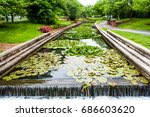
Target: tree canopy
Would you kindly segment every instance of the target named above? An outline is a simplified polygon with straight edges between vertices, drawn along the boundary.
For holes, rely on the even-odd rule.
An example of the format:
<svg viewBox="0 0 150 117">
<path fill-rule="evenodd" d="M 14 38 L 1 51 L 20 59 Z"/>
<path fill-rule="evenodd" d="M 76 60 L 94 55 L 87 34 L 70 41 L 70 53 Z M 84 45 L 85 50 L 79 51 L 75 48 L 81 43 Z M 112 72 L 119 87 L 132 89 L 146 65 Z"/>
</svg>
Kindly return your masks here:
<svg viewBox="0 0 150 117">
<path fill-rule="evenodd" d="M 131 18 L 132 20 L 132 17 L 150 17 L 150 0 L 98 0 L 98 1 L 94 6 L 95 14 L 105 16 L 107 16 L 107 18 L 113 17 L 118 19 L 123 18 Z"/>
<path fill-rule="evenodd" d="M 92 6 L 91 5 L 87 6 L 84 6 L 79 3 L 78 0 L 0 0 L 0 19 L 4 18 L 8 22 L 11 17 L 11 19 L 12 23 L 14 21 L 14 17 L 19 16 L 27 16 L 27 17 L 31 22 L 38 23 L 52 23 L 54 24 L 57 19 L 61 16 L 65 16 L 67 19 L 71 20 L 75 20 L 80 17 L 92 17 L 93 15 L 104 16 L 108 18 L 118 18 L 116 19 L 125 18 L 140 17 L 150 17 L 150 0 L 98 0 L 96 4 Z"/>
<path fill-rule="evenodd" d="M 27 16 L 27 17 L 31 22 L 38 23 L 55 23 L 55 20 L 61 16 L 65 16 L 69 18 L 67 19 L 74 20 L 79 17 L 82 11 L 83 6 L 78 2 L 78 0 L 42 0 L 0 0 L 0 17 L 2 17 L 6 19 L 8 23 L 8 17 L 12 16 L 11 17 L 11 20 L 13 23 L 15 15 L 16 16 L 23 16 L 21 15 Z"/>
<path fill-rule="evenodd" d="M 0 0 L 0 16 L 5 16 L 8 23 L 8 16 L 11 16 L 11 20 L 13 23 L 14 19 L 15 14 L 16 15 L 20 15 L 21 16 L 26 14 L 26 10 L 24 8 L 26 5 L 24 0 Z"/>
</svg>

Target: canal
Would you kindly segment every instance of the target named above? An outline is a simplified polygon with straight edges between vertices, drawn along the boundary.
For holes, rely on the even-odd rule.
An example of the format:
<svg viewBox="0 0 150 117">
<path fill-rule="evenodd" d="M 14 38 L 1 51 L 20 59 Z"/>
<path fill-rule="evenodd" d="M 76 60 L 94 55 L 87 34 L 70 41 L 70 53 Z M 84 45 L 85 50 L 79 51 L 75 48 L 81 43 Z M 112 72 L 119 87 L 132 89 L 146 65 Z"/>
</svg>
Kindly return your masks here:
<svg viewBox="0 0 150 117">
<path fill-rule="evenodd" d="M 37 52 L 26 58 L 13 68 L 14 69 L 0 80 L 0 96 L 50 96 L 54 97 L 61 96 L 96 96 L 94 97 L 101 96 L 150 96 L 149 85 L 149 81 L 132 65 L 119 53 L 115 50 L 105 43 L 101 36 L 97 32 L 92 23 L 85 23 L 78 27 L 72 29 L 64 33 L 63 35 L 56 39 L 47 43 L 40 49 Z"/>
</svg>

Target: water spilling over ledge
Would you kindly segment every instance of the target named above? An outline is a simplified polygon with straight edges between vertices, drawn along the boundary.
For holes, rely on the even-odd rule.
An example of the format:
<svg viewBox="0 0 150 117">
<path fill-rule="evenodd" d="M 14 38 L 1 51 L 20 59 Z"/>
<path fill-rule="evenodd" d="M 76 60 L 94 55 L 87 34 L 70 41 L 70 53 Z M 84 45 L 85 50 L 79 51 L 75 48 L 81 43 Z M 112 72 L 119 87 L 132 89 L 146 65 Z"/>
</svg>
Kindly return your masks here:
<svg viewBox="0 0 150 117">
<path fill-rule="evenodd" d="M 28 87 L 24 86 L 10 87 L 12 86 L 4 87 L 0 87 L 0 95 L 3 96 L 22 96 L 26 97 L 35 96 L 50 97 L 86 97 L 91 97 L 108 96 L 120 97 L 125 96 L 134 96 L 132 97 L 144 96 L 149 97 L 150 95 L 150 90 L 149 86 L 122 86 L 124 85 L 113 87 L 107 85 L 105 86 L 92 86 L 87 89 L 84 91 L 83 92 L 82 87 L 78 87 L 74 86 L 70 87 L 47 87 L 49 86 L 41 87 Z"/>
</svg>

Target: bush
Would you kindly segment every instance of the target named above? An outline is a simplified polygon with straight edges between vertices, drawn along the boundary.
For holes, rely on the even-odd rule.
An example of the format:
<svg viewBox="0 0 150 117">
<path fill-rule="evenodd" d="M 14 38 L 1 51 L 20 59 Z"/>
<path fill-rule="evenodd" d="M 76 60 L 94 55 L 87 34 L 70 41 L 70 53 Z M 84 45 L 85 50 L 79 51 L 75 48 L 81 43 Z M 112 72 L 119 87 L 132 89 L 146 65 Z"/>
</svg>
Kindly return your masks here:
<svg viewBox="0 0 150 117">
<path fill-rule="evenodd" d="M 52 28 L 48 26 L 44 26 L 39 29 L 39 31 L 43 32 L 41 33 L 46 33 L 51 31 L 52 29 Z"/>
</svg>

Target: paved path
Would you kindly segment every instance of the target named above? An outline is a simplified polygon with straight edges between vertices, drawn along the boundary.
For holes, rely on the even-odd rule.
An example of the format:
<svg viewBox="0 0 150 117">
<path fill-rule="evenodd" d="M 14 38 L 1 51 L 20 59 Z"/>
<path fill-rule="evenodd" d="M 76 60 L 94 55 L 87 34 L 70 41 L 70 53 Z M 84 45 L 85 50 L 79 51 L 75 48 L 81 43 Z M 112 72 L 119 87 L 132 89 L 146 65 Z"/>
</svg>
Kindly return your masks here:
<svg viewBox="0 0 150 117">
<path fill-rule="evenodd" d="M 101 23 L 98 25 L 102 28 L 107 28 L 111 30 L 118 30 L 122 31 L 135 33 L 144 35 L 149 36 L 150 36 L 150 31 L 137 30 L 129 29 L 124 29 L 116 27 L 113 27 L 109 25 L 107 25 L 107 21 L 105 21 Z"/>
</svg>

